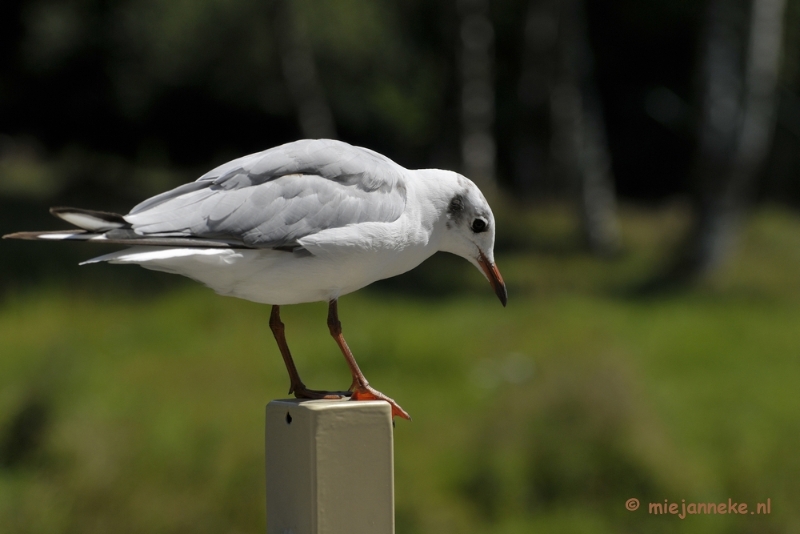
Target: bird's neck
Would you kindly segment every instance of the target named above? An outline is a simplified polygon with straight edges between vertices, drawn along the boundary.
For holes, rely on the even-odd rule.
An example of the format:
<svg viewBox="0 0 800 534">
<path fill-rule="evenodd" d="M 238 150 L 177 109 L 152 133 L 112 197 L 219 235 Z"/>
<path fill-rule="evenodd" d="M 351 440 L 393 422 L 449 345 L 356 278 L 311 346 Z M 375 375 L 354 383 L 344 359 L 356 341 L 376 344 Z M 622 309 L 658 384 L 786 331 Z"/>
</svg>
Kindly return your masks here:
<svg viewBox="0 0 800 534">
<path fill-rule="evenodd" d="M 458 175 L 454 172 L 435 169 L 423 169 L 414 171 L 417 175 L 413 194 L 415 194 L 420 211 L 418 215 L 421 227 L 428 235 L 429 244 L 440 250 L 442 239 L 445 234 L 445 227 L 447 220 L 447 209 L 452 198 L 458 182 Z"/>
</svg>

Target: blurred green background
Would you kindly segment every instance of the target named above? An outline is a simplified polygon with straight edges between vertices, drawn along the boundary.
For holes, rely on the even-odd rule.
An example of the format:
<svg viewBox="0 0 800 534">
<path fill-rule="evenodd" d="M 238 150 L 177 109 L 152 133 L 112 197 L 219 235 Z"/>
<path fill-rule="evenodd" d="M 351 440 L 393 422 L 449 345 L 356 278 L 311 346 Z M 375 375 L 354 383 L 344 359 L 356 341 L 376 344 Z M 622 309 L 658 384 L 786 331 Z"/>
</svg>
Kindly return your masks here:
<svg viewBox="0 0 800 534">
<path fill-rule="evenodd" d="M 618 533 L 622 532 L 791 533 L 800 531 L 800 327 L 800 194 L 799 1 L 793 0 L 628 1 L 624 0 L 293 1 L 7 0 L 0 9 L 0 233 L 64 227 L 46 213 L 49 206 L 66 205 L 123 212 L 148 196 L 178 185 L 233 157 L 304 137 L 333 137 L 380 151 L 408 168 L 439 167 L 463 171 L 487 192 L 498 220 L 496 257 L 509 289 L 509 307 L 503 309 L 479 272 L 459 258 L 439 254 L 415 270 L 340 299 L 345 336 L 370 382 L 399 402 L 414 418 L 395 429 L 397 533 Z M 113 248 L 4 241 L 0 245 L 0 531 L 13 533 L 264 532 L 263 420 L 265 403 L 284 396 L 289 382 L 267 323 L 269 307 L 221 297 L 189 281 L 132 267 L 76 264 Z M 288 341 L 309 387 L 337 389 L 350 384 L 347 369 L 325 326 L 325 303 L 284 307 Z M 755 505 L 770 498 L 770 515 L 662 516 L 647 514 L 647 502 L 728 502 Z M 635 496 L 643 505 L 627 512 L 624 502 Z"/>
</svg>

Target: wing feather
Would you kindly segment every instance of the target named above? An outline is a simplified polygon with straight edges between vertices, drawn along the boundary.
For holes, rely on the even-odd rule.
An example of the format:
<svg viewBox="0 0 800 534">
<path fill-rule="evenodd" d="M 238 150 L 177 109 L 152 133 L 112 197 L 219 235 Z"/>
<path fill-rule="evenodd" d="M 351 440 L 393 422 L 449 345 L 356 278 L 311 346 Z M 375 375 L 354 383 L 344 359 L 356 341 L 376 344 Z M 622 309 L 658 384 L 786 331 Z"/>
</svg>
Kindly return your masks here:
<svg viewBox="0 0 800 534">
<path fill-rule="evenodd" d="M 327 229 L 365 222 L 392 222 L 402 214 L 406 202 L 405 169 L 381 155 L 366 149 L 331 140 L 304 140 L 284 145 L 226 163 L 200 177 L 197 181 L 184 185 L 140 203 L 125 217 L 135 233 L 144 236 L 182 236 L 240 240 L 248 246 L 265 247 L 295 246 L 299 239 Z"/>
</svg>

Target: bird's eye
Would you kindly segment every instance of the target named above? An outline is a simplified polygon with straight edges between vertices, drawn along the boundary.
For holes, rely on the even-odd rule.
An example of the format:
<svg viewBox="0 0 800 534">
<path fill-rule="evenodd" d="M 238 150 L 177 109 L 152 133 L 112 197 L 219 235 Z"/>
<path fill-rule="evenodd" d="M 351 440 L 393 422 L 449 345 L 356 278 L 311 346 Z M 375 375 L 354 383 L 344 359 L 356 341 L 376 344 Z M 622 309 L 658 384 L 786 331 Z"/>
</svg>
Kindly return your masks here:
<svg viewBox="0 0 800 534">
<path fill-rule="evenodd" d="M 487 223 L 484 219 L 478 218 L 472 222 L 471 228 L 474 233 L 480 233 L 486 231 L 488 227 Z"/>
</svg>

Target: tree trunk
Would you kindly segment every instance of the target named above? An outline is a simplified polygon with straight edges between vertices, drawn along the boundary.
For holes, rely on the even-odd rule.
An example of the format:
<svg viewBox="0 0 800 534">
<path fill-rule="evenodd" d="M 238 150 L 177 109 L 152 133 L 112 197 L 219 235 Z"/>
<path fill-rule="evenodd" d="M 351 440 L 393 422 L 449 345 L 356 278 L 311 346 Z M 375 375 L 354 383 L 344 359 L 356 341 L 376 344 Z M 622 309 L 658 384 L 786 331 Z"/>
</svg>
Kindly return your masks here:
<svg viewBox="0 0 800 534">
<path fill-rule="evenodd" d="M 336 129 L 333 115 L 318 76 L 312 48 L 308 35 L 308 30 L 305 21 L 291 0 L 278 0 L 275 7 L 274 26 L 281 68 L 289 95 L 295 107 L 301 132 L 305 138 L 336 138 Z"/>
<path fill-rule="evenodd" d="M 489 15 L 489 0 L 459 0 L 458 5 L 460 16 L 460 55 L 459 59 L 461 78 L 461 150 L 462 168 L 465 175 L 484 187 L 490 187 L 494 184 L 495 176 L 496 144 L 493 130 L 495 114 L 494 71 L 493 45 L 494 41 L 494 28 Z"/>
<path fill-rule="evenodd" d="M 590 250 L 599 255 L 612 255 L 620 249 L 620 238 L 616 215 L 616 201 L 611 166 L 611 157 L 608 149 L 602 112 L 593 76 L 593 63 L 583 0 L 562 0 L 557 4 L 558 30 L 556 45 L 556 64 L 551 93 L 551 120 L 552 130 L 551 151 L 556 169 L 567 181 L 575 196 L 579 212 L 583 239 Z"/>
<path fill-rule="evenodd" d="M 517 92 L 520 108 L 517 120 L 521 122 L 514 152 L 515 171 L 514 176 L 515 188 L 519 191 L 541 197 L 548 198 L 564 194 L 565 190 L 562 181 L 555 177 L 551 146 L 552 114 L 550 109 L 551 95 L 556 65 L 556 46 L 558 35 L 558 0 L 529 0 L 527 7 L 524 29 L 524 42 L 521 57 L 520 75 L 517 86 Z"/>
<path fill-rule="evenodd" d="M 693 173 L 696 190 L 694 200 L 694 222 L 684 243 L 663 281 L 670 283 L 688 283 L 704 278 L 716 270 L 732 253 L 747 204 L 747 199 L 768 152 L 774 129 L 777 100 L 777 85 L 783 42 L 785 0 L 712 0 L 708 6 L 700 75 L 701 109 L 698 155 Z"/>
</svg>

